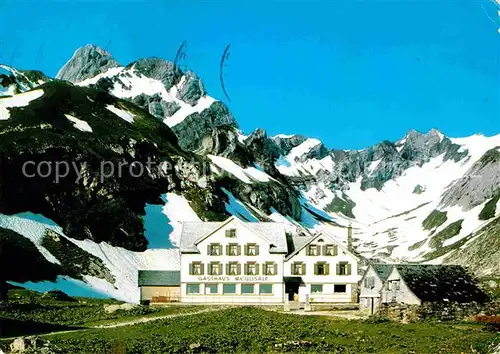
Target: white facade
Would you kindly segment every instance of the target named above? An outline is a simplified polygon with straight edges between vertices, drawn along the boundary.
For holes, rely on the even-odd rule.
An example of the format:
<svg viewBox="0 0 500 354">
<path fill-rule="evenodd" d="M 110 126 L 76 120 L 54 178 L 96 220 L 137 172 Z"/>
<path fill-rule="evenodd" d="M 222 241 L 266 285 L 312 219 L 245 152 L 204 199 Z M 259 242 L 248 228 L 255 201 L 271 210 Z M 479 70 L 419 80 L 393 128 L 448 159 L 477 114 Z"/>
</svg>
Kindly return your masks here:
<svg viewBox="0 0 500 354">
<path fill-rule="evenodd" d="M 251 228 L 236 218 L 232 217 L 205 236 L 196 240 L 196 248 L 199 252 L 181 252 L 181 301 L 189 303 L 249 303 L 253 304 L 280 303 L 284 302 L 283 263 L 286 251 L 277 249 L 270 239 Z M 283 237 L 286 246 L 285 234 L 283 230 Z"/>
<path fill-rule="evenodd" d="M 395 302 L 408 304 L 413 305 L 420 305 L 421 303 L 420 299 L 409 289 L 396 267 L 393 267 L 381 291 L 381 302 L 386 303 Z"/>
<path fill-rule="evenodd" d="M 334 238 L 327 234 L 323 233 L 314 237 L 285 258 L 284 273 L 286 279 L 300 278 L 300 284 L 298 288 L 298 300 L 304 302 L 308 297 L 311 302 L 335 302 L 344 303 L 357 301 L 356 297 L 357 285 L 359 280 L 358 271 L 358 258 L 351 253 Z M 295 289 L 288 287 L 290 291 L 295 292 Z"/>
<path fill-rule="evenodd" d="M 368 310 L 372 314 L 376 312 L 376 310 L 380 304 L 381 293 L 384 283 L 379 274 L 372 264 L 367 269 L 360 283 L 360 310 Z M 380 265 L 387 267 L 393 267 L 388 265 Z"/>
<path fill-rule="evenodd" d="M 280 304 L 292 298 L 304 303 L 308 300 L 313 303 L 357 303 L 358 259 L 331 235 L 323 234 L 293 238 L 294 248 L 289 250 L 284 225 L 280 223 L 268 222 L 244 222 L 233 216 L 223 222 L 184 222 L 179 245 L 181 256 L 180 267 L 180 301 L 184 303 L 245 304 Z M 300 263 L 300 273 L 296 271 Z"/>
</svg>

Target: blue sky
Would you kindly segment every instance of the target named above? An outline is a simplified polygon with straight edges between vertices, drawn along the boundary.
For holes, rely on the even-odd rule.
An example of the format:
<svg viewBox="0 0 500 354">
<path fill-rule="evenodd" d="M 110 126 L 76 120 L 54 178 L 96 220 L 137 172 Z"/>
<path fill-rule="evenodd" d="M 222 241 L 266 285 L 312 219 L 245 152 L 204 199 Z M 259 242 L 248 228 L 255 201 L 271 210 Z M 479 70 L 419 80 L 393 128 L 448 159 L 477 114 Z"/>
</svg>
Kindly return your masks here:
<svg viewBox="0 0 500 354">
<path fill-rule="evenodd" d="M 412 128 L 425 132 L 434 127 L 451 136 L 466 136 L 477 132 L 492 135 L 500 133 L 500 34 L 496 31 L 500 24 L 497 9 L 492 1 L 451 0 L 373 1 L 340 0 L 307 2 L 263 1 L 143 1 L 0 1 L 0 62 L 26 69 L 38 69 L 53 77 L 78 47 L 91 43 L 106 47 L 123 65 L 142 57 L 157 56 L 173 60 L 178 47 L 187 40 L 187 59 L 182 61 L 202 78 L 209 94 L 227 103 L 246 134 L 258 127 L 265 128 L 270 135 L 298 133 L 318 138 L 331 148 L 359 149 L 384 140 L 396 140 Z M 219 81 L 219 60 L 228 42 L 231 48 L 224 76 L 231 103 L 224 97 Z"/>
</svg>

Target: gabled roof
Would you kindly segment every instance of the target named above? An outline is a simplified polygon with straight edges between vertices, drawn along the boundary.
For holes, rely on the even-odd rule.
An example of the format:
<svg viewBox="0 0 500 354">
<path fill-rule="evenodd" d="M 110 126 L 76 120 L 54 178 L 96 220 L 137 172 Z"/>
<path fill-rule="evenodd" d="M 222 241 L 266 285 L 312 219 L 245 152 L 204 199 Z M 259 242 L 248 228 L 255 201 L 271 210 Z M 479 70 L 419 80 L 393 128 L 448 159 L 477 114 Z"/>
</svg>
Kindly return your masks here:
<svg viewBox="0 0 500 354">
<path fill-rule="evenodd" d="M 375 271 L 381 280 L 384 282 L 386 281 L 394 265 L 393 264 L 375 263 L 370 265 Z"/>
<path fill-rule="evenodd" d="M 138 286 L 180 286 L 180 271 L 165 271 L 143 270 L 139 270 L 138 275 Z"/>
<path fill-rule="evenodd" d="M 289 254 L 284 260 L 287 261 L 294 257 L 297 254 L 308 245 L 317 239 L 322 236 L 327 238 L 335 244 L 347 254 L 350 255 L 359 261 L 359 257 L 358 257 L 347 249 L 342 243 L 333 236 L 323 231 L 311 237 L 306 240 L 296 240 L 302 244 L 298 247 L 296 247 L 294 251 Z M 295 246 L 296 239 L 300 239 L 304 236 L 297 236 L 292 239 Z"/>
<path fill-rule="evenodd" d="M 192 222 L 182 222 L 182 230 L 179 243 L 179 248 L 181 252 L 198 252 L 195 242 L 202 236 L 206 234 L 211 233 L 218 229 L 223 222 L 205 222 L 196 221 Z"/>
<path fill-rule="evenodd" d="M 386 281 L 392 270 L 394 266 L 394 264 L 379 263 L 372 263 L 368 265 L 368 267 L 364 273 L 363 277 L 361 278 L 360 283 L 362 284 L 367 275 L 370 268 L 370 267 L 373 268 L 377 275 L 383 283 Z"/>
<path fill-rule="evenodd" d="M 233 216 L 222 222 L 184 222 L 183 225 L 180 240 L 180 251 L 185 253 L 192 252 L 198 252 L 197 244 L 204 240 L 225 225 L 234 220 L 244 227 L 249 229 L 271 245 L 270 252 L 275 253 L 287 253 L 287 247 L 285 229 L 283 223 L 271 222 L 244 222 Z"/>
<path fill-rule="evenodd" d="M 418 265 L 413 264 L 409 265 L 394 265 L 404 281 L 411 291 L 422 301 L 436 301 L 441 302 L 445 301 L 465 303 L 474 301 L 481 302 L 485 301 L 488 297 L 478 287 L 476 283 L 463 267 L 456 265 Z"/>
</svg>

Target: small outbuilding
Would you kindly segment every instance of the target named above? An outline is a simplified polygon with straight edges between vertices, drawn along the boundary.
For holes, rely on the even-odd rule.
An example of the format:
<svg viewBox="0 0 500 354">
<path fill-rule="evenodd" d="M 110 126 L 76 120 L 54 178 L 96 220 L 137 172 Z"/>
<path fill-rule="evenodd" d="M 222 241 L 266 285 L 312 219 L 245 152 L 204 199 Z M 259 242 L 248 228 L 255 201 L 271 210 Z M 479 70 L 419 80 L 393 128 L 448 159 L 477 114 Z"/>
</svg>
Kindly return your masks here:
<svg viewBox="0 0 500 354">
<path fill-rule="evenodd" d="M 381 303 L 398 303 L 412 305 L 420 305 L 425 302 L 447 302 L 460 303 L 483 302 L 487 299 L 487 295 L 479 288 L 474 280 L 463 267 L 456 265 L 421 265 L 413 264 L 401 265 L 397 264 L 393 266 L 381 291 Z"/>
<path fill-rule="evenodd" d="M 138 277 L 138 283 L 140 290 L 140 301 L 143 304 L 158 303 L 180 302 L 180 271 L 166 271 L 144 270 L 139 270 Z"/>
<path fill-rule="evenodd" d="M 369 312 L 370 314 L 374 314 L 377 308 L 380 304 L 381 295 L 381 291 L 392 269 L 393 265 L 392 264 L 374 263 L 369 265 L 360 282 L 360 310 Z"/>
</svg>

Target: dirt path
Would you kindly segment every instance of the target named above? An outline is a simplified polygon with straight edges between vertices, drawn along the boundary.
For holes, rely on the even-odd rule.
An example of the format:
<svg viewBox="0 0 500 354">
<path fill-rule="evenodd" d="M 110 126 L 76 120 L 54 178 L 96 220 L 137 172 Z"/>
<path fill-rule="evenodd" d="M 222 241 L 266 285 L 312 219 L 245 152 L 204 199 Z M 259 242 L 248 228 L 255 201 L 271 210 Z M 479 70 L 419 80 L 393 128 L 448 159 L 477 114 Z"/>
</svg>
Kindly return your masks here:
<svg viewBox="0 0 500 354">
<path fill-rule="evenodd" d="M 125 322 L 120 322 L 112 324 L 105 325 L 101 325 L 88 327 L 88 329 L 101 329 L 114 328 L 118 327 L 127 326 L 155 321 L 163 319 L 173 318 L 186 316 L 199 314 L 209 312 L 217 311 L 223 309 L 222 307 L 218 308 L 207 308 L 203 310 L 192 312 L 188 312 L 173 314 L 159 316 L 153 317 L 144 317 Z"/>
<path fill-rule="evenodd" d="M 192 312 L 187 312 L 165 315 L 153 317 L 143 317 L 135 319 L 130 321 L 114 323 L 113 324 L 92 326 L 87 327 L 83 328 L 78 328 L 71 330 L 60 331 L 45 333 L 29 335 L 21 335 L 13 337 L 0 338 L 0 341 L 12 341 L 20 337 L 26 338 L 37 337 L 44 337 L 61 334 L 87 331 L 93 329 L 105 329 L 121 327 L 126 326 L 130 326 L 138 324 L 156 321 L 165 319 L 188 316 L 217 311 L 227 308 L 228 307 L 218 307 L 216 308 L 209 308 L 198 311 Z"/>
</svg>

